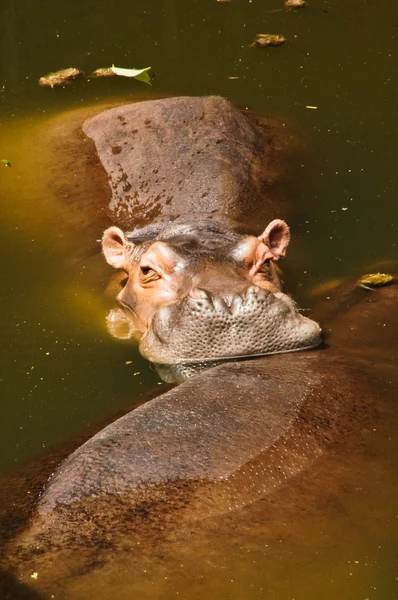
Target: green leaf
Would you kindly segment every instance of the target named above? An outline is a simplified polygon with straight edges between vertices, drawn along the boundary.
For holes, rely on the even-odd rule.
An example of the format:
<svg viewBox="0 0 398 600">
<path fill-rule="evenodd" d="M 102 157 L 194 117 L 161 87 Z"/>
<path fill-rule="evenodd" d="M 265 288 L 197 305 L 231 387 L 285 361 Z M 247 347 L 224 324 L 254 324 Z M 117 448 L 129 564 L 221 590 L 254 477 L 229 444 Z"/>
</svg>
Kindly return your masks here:
<svg viewBox="0 0 398 600">
<path fill-rule="evenodd" d="M 119 68 L 112 65 L 111 69 L 113 73 L 117 75 L 127 77 L 134 78 L 147 84 L 152 85 L 151 83 L 150 76 L 148 72 L 151 68 L 151 67 L 140 69 L 133 69 Z"/>
<path fill-rule="evenodd" d="M 2 161 L 6 167 L 11 167 L 11 162 L 7 159 L 1 159 L 1 163 Z"/>
<path fill-rule="evenodd" d="M 148 74 L 145 70 L 144 72 L 140 74 L 135 77 L 136 79 L 145 83 L 152 86 L 152 85 L 149 73 Z"/>
</svg>

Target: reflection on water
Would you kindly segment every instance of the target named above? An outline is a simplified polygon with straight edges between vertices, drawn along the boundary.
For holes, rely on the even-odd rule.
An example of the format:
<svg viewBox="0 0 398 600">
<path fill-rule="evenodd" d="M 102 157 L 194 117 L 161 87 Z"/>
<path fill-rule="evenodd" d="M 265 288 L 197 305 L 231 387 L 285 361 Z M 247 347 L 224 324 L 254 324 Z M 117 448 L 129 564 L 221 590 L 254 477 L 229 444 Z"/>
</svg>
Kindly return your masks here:
<svg viewBox="0 0 398 600">
<path fill-rule="evenodd" d="M 298 214 L 293 226 L 294 238 L 285 276 L 302 303 L 310 305 L 309 291 L 326 280 L 369 271 L 372 263 L 397 258 L 396 97 L 397 87 L 396 4 L 391 0 L 370 1 L 315 0 L 298 13 L 279 11 L 282 1 L 236 0 L 224 4 L 213 1 L 152 0 L 132 3 L 127 1 L 50 3 L 9 0 L 0 6 L 0 108 L 0 158 L 11 160 L 11 169 L 0 164 L 0 259 L 2 263 L 2 344 L 0 469 L 5 472 L 121 410 L 139 404 L 141 392 L 156 389 L 160 379 L 130 345 L 111 339 L 104 327 L 108 301 L 102 294 L 110 274 L 94 246 L 102 231 L 99 223 L 83 224 L 76 208 L 60 204 L 44 160 L 49 119 L 67 109 L 133 99 L 139 95 L 222 94 L 240 105 L 281 117 L 299 130 L 307 146 L 301 172 L 296 176 Z M 195 532 L 132 569 L 127 556 L 97 584 L 94 595 L 108 599 L 110 587 L 119 591 L 119 597 L 168 598 L 189 593 L 190 597 L 306 599 L 310 598 L 376 600 L 394 597 L 396 582 L 393 570 L 396 548 L 394 415 L 382 435 L 363 449 L 365 457 L 350 471 L 350 463 L 330 458 L 330 477 L 337 472 L 340 486 L 331 497 L 324 492 L 315 468 L 309 488 L 301 489 L 298 481 L 275 506 L 270 498 L 223 523 L 226 534 L 203 536 Z M 93 81 L 85 79 L 58 90 L 41 89 L 36 82 L 42 74 L 72 65 L 87 71 L 112 64 L 128 67 L 152 66 L 156 76 L 152 90 L 142 90 L 138 83 L 119 79 Z M 284 33 L 289 43 L 273 49 L 248 48 L 256 32 Z M 69 598 L 91 598 L 93 582 L 88 574 Z M 289 501 L 297 493 L 302 499 L 300 513 L 292 511 Z M 327 302 L 328 291 L 319 294 L 319 302 Z M 67 171 L 73 173 L 73 155 Z"/>
</svg>

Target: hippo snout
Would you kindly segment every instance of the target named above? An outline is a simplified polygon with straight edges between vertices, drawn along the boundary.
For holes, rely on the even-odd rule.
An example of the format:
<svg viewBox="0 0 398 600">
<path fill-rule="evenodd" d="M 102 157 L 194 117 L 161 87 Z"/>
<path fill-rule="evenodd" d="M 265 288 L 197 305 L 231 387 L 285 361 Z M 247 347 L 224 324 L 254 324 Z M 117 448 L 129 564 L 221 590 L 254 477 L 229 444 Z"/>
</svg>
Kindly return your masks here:
<svg viewBox="0 0 398 600">
<path fill-rule="evenodd" d="M 321 342 L 321 330 L 317 323 L 301 315 L 290 297 L 281 292 L 273 293 L 255 285 L 251 285 L 238 293 L 218 294 L 199 288 L 192 289 L 183 302 L 163 307 L 158 310 L 147 333 L 141 339 L 140 352 L 151 361 L 164 364 L 188 363 L 246 356 L 254 356 L 308 349 L 318 346 Z"/>
</svg>

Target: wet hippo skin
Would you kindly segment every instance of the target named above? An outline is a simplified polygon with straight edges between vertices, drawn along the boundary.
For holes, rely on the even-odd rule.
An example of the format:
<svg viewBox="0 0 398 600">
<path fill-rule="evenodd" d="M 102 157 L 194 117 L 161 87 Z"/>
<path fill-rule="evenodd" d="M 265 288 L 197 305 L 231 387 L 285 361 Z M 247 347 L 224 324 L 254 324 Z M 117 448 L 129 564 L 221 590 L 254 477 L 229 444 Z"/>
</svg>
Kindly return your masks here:
<svg viewBox="0 0 398 600">
<path fill-rule="evenodd" d="M 47 591 L 62 587 L 65 579 L 99 569 L 122 551 L 137 555 L 137 544 L 142 543 L 149 552 L 156 548 L 160 537 L 189 531 L 196 523 L 223 516 L 269 496 L 277 503 L 279 494 L 286 494 L 291 482 L 306 475 L 330 453 L 338 452 L 348 441 L 357 439 L 359 448 L 386 410 L 385 389 L 380 390 L 379 373 L 373 366 L 380 350 L 377 325 L 381 313 L 389 331 L 396 331 L 397 286 L 393 284 L 368 295 L 331 323 L 330 346 L 309 352 L 284 354 L 226 362 L 191 375 L 183 383 L 107 426 L 68 457 L 49 480 L 35 508 L 28 528 L 9 546 L 8 561 L 22 579 L 29 582 L 32 571 L 40 573 L 39 585 Z M 182 248 L 189 231 L 165 233 L 165 224 L 185 228 L 187 213 L 195 214 L 244 236 L 238 239 L 232 236 L 227 246 L 234 259 L 221 261 L 224 281 L 238 281 L 264 275 L 266 292 L 283 295 L 277 273 L 271 268 L 274 260 L 284 253 L 287 231 L 280 218 L 285 216 L 263 192 L 273 188 L 272 178 L 267 181 L 267 141 L 262 131 L 252 134 L 256 126 L 248 121 L 240 125 L 240 114 L 222 99 L 184 99 L 189 116 L 188 137 L 194 141 L 188 147 L 178 142 L 182 155 L 187 154 L 183 172 L 189 172 L 193 149 L 204 163 L 202 169 L 221 185 L 214 197 L 199 175 L 196 183 L 172 173 L 172 165 L 159 140 L 167 140 L 176 122 L 163 116 L 179 99 L 112 110 L 110 115 L 124 132 L 131 114 L 139 125 L 138 132 L 114 135 L 104 113 L 85 123 L 84 131 L 94 139 L 102 162 L 111 179 L 112 195 L 110 208 L 116 219 L 105 248 L 117 268 L 126 268 L 126 261 L 138 247 L 134 273 L 149 266 L 139 263 L 150 244 L 158 244 L 157 264 Z M 181 295 L 193 290 L 192 298 L 198 300 L 203 287 L 213 297 L 220 289 L 210 288 L 207 268 L 200 271 L 201 285 L 187 286 L 182 276 Z M 150 138 L 149 148 L 159 147 L 159 156 L 150 151 L 131 157 L 133 135 L 142 142 Z M 199 143 L 192 123 L 201 123 L 204 106 L 210 123 Z M 235 137 L 215 135 L 214 124 L 224 132 L 225 114 L 234 124 Z M 131 311 L 135 291 L 124 287 L 122 308 Z M 173 195 L 162 192 L 163 178 L 170 172 L 173 177 Z M 146 124 L 148 109 L 166 125 L 157 133 L 153 118 Z M 148 165 L 157 186 L 153 196 L 144 173 Z M 393 334 L 388 339 L 390 360 L 397 360 Z M 207 137 L 215 163 L 203 157 Z M 224 139 L 229 139 L 227 146 L 242 144 L 241 151 L 233 150 L 224 153 Z M 242 155 L 246 176 L 233 168 Z M 155 174 L 150 161 L 169 165 Z M 144 193 L 142 204 L 132 210 L 138 191 Z M 360 351 L 361 340 L 372 347 L 371 355 Z M 299 312 L 292 302 L 275 297 L 286 304 L 286 310 Z M 240 186 L 238 195 L 229 195 L 238 180 Z M 249 265 L 238 263 L 242 257 L 252 256 Z M 251 195 L 255 206 L 259 211 L 247 208 Z M 259 287 L 259 278 L 244 285 Z M 223 107 L 222 120 L 214 106 Z M 150 131 L 150 137 L 140 138 L 142 131 Z M 223 196 L 224 180 L 230 192 Z M 163 368 L 175 368 L 165 360 Z M 277 220 L 277 228 L 266 229 Z M 356 332 L 352 338 L 347 326 Z M 268 232 L 283 232 L 275 237 Z"/>
<path fill-rule="evenodd" d="M 257 231 L 260 223 L 268 222 L 273 215 L 285 218 L 292 212 L 285 192 L 291 176 L 289 169 L 292 149 L 296 150 L 294 140 L 284 133 L 283 127 L 270 120 L 249 118 L 226 100 L 217 96 L 203 97 L 184 97 L 136 103 L 111 109 L 89 119 L 83 125 L 83 131 L 95 144 L 96 151 L 108 176 L 111 192 L 108 210 L 113 223 L 123 228 L 131 229 L 178 219 L 187 214 L 192 220 L 210 218 L 247 232 Z"/>
<path fill-rule="evenodd" d="M 134 104 L 108 110 L 86 121 L 82 129 L 94 142 L 99 157 L 108 175 L 112 191 L 109 210 L 116 224 L 105 231 L 102 240 L 103 254 L 110 265 L 126 273 L 123 288 L 117 297 L 120 307 L 108 316 L 110 328 L 117 338 L 117 329 L 123 329 L 122 338 L 135 337 L 140 341 L 140 353 L 152 362 L 162 364 L 184 364 L 249 356 L 264 355 L 315 348 L 321 341 L 319 325 L 301 314 L 293 300 L 285 293 L 274 263 L 285 256 L 290 239 L 289 226 L 280 217 L 283 210 L 276 190 L 282 185 L 284 169 L 277 162 L 276 146 L 283 143 L 264 123 L 244 114 L 221 97 L 192 98 L 182 97 Z"/>
<path fill-rule="evenodd" d="M 378 360 L 378 338 L 374 339 L 374 351 L 371 361 L 366 357 L 353 358 L 350 346 L 351 340 L 346 338 L 346 350 L 332 347 L 306 353 L 288 354 L 221 365 L 201 373 L 108 426 L 73 453 L 61 466 L 52 478 L 38 504 L 30 526 L 12 545 L 9 556 L 11 562 L 24 579 L 33 570 L 40 570 L 43 589 L 54 589 L 54 569 L 64 577 L 76 576 L 108 563 L 126 547 L 132 553 L 137 542 L 155 550 L 164 535 L 192 528 L 194 524 L 218 515 L 229 514 L 262 498 L 271 498 L 274 505 L 298 478 L 302 489 L 316 462 L 317 486 L 322 486 L 322 462 L 331 455 L 345 454 L 347 445 L 354 460 L 366 461 L 366 441 L 376 431 L 382 431 L 384 420 L 389 418 L 389 395 L 395 391 L 392 380 L 380 385 L 382 369 L 375 368 L 374 362 Z M 350 318 L 353 327 L 365 310 L 368 324 L 377 323 L 379 310 L 388 311 L 387 325 L 393 330 L 397 329 L 396 309 L 398 298 L 398 286 L 394 285 L 375 291 L 370 304 L 364 299 L 355 306 Z M 339 485 L 326 469 L 324 487 Z M 397 357 L 395 343 L 390 345 L 390 357 Z M 297 497 L 298 511 L 303 498 Z"/>
</svg>

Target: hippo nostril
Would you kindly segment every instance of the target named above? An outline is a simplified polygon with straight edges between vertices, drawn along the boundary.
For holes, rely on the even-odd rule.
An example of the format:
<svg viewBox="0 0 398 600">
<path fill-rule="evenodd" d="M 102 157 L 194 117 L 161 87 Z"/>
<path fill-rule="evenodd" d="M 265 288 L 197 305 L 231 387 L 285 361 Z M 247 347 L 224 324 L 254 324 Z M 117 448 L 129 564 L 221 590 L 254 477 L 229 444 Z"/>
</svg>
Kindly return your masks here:
<svg viewBox="0 0 398 600">
<path fill-rule="evenodd" d="M 208 292 L 200 288 L 194 288 L 190 290 L 189 295 L 191 298 L 196 299 L 204 299 L 204 300 L 208 298 Z"/>
<path fill-rule="evenodd" d="M 207 309 L 214 307 L 212 295 L 208 291 L 201 288 L 194 288 L 188 293 L 189 299 L 194 300 L 193 306 L 196 306 L 198 308 L 204 307 Z"/>
<path fill-rule="evenodd" d="M 198 310 L 215 311 L 221 313 L 232 313 L 239 312 L 245 304 L 253 308 L 264 302 L 272 293 L 256 285 L 251 285 L 244 290 L 239 292 L 223 293 L 219 293 L 215 294 L 205 289 L 196 287 L 190 290 L 188 294 L 188 302 L 194 310 Z"/>
<path fill-rule="evenodd" d="M 229 314 L 233 311 L 231 311 L 232 300 L 231 296 L 219 296 L 215 298 L 214 297 L 213 305 L 216 311 L 220 314 Z"/>
<path fill-rule="evenodd" d="M 226 306 L 231 309 L 235 298 L 236 296 L 236 294 L 226 294 L 222 297 Z"/>
<path fill-rule="evenodd" d="M 241 310 L 243 305 L 244 299 L 241 294 L 235 294 L 232 301 L 230 306 L 231 310 L 233 313 L 237 313 Z"/>
<path fill-rule="evenodd" d="M 248 287 L 245 294 L 244 300 L 247 302 L 254 301 L 263 300 L 269 296 L 270 292 L 256 285 L 251 285 L 253 286 Z"/>
<path fill-rule="evenodd" d="M 251 285 L 253 286 L 248 287 L 246 293 L 246 295 L 252 295 L 250 296 L 257 295 L 261 290 L 261 288 L 260 287 L 256 285 Z"/>
</svg>

